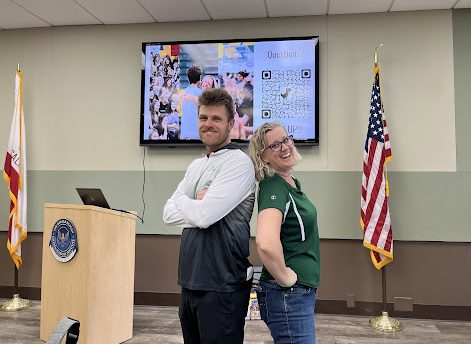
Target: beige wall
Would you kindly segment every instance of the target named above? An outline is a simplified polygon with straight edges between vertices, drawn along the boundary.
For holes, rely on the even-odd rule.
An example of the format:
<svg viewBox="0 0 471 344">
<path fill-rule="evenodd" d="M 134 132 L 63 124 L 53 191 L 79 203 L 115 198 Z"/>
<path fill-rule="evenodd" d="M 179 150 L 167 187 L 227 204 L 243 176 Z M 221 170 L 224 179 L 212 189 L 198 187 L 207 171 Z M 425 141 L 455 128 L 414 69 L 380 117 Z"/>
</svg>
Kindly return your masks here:
<svg viewBox="0 0 471 344">
<path fill-rule="evenodd" d="M 382 66 L 381 80 L 382 94 L 391 141 L 394 160 L 388 166 L 389 171 L 456 171 L 453 50 L 452 19 L 451 11 L 440 12 L 414 12 L 395 14 L 382 14 L 329 16 L 327 69 L 328 73 L 328 107 L 327 116 L 322 117 L 328 121 L 328 170 L 359 170 L 362 166 L 359 162 L 359 153 L 355 148 L 364 145 L 365 122 L 372 79 L 370 71 L 373 60 L 373 47 L 385 44 L 379 51 L 379 61 Z"/>
<path fill-rule="evenodd" d="M 303 150 L 305 158 L 297 170 L 306 171 L 356 171 L 361 169 L 372 79 L 373 46 L 385 43 L 379 54 L 382 65 L 383 96 L 391 133 L 394 159 L 389 169 L 393 171 L 456 171 L 454 119 L 454 97 L 452 19 L 451 11 L 423 11 L 399 13 L 305 17 L 296 18 L 129 25 L 45 28 L 20 30 L 1 30 L 0 35 L 0 125 L 0 150 L 5 150 L 13 107 L 14 73 L 18 60 L 24 73 L 24 106 L 27 129 L 28 168 L 34 170 L 141 170 L 143 150 L 139 145 L 140 75 L 141 42 L 158 41 L 312 35 L 320 35 L 320 147 Z M 147 157 L 147 168 L 151 170 L 184 170 L 199 151 L 192 149 L 149 149 Z M 433 142 L 433 159 L 426 153 Z M 422 129 L 425 122 L 428 129 Z"/>
</svg>

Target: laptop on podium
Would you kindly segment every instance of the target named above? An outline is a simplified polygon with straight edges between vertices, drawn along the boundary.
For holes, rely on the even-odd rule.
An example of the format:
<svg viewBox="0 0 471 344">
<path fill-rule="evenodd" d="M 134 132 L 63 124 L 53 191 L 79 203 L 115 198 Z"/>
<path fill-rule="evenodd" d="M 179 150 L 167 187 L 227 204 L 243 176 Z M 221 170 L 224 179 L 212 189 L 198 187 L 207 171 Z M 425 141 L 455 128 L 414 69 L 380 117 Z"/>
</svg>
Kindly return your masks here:
<svg viewBox="0 0 471 344">
<path fill-rule="evenodd" d="M 77 191 L 85 206 L 86 205 L 92 205 L 108 209 L 111 209 L 101 189 L 97 188 L 76 188 Z"/>
</svg>

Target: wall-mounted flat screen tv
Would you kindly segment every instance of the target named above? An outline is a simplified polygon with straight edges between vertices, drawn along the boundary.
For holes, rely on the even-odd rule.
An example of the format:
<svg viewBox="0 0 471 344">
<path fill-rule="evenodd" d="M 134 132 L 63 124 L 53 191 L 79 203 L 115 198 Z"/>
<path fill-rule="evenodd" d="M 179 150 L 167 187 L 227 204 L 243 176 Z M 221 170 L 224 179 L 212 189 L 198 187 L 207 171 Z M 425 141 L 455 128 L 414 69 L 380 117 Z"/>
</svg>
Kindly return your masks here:
<svg viewBox="0 0 471 344">
<path fill-rule="evenodd" d="M 142 44 L 142 77 L 140 135 L 140 144 L 158 146 L 189 146 L 202 144 L 198 134 L 197 101 L 199 96 L 204 90 L 215 87 L 227 90 L 234 100 L 235 114 L 235 124 L 230 134 L 233 142 L 248 143 L 255 129 L 264 123 L 270 121 L 279 121 L 294 138 L 297 144 L 306 145 L 319 145 L 319 38 L 315 36 L 308 37 L 179 42 L 150 42 Z"/>
</svg>

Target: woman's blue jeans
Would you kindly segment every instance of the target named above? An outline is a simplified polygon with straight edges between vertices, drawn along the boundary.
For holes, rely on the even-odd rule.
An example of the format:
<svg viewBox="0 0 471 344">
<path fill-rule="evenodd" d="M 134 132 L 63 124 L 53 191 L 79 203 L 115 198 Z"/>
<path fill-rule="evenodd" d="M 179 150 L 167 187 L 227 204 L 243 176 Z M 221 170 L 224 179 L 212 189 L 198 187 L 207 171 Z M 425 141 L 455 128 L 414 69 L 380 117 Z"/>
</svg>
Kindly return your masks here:
<svg viewBox="0 0 471 344">
<path fill-rule="evenodd" d="M 266 323 L 269 328 L 275 344 L 311 344 L 315 343 L 314 307 L 315 306 L 317 289 L 296 284 L 289 288 L 282 288 L 274 281 L 261 280 L 257 292 L 257 296 L 262 320 Z"/>
</svg>

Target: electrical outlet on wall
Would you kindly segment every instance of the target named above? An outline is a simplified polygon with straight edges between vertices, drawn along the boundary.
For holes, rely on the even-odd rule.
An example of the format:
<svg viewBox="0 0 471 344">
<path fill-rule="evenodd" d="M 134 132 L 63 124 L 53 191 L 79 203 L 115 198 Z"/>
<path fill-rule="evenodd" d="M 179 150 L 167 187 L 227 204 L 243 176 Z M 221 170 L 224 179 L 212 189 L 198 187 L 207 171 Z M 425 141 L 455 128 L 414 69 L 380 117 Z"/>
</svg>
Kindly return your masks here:
<svg viewBox="0 0 471 344">
<path fill-rule="evenodd" d="M 347 308 L 355 308 L 355 303 L 354 294 L 346 294 Z"/>
<path fill-rule="evenodd" d="M 412 297 L 394 297 L 394 309 L 395 311 L 412 312 L 413 310 L 413 301 Z"/>
</svg>

